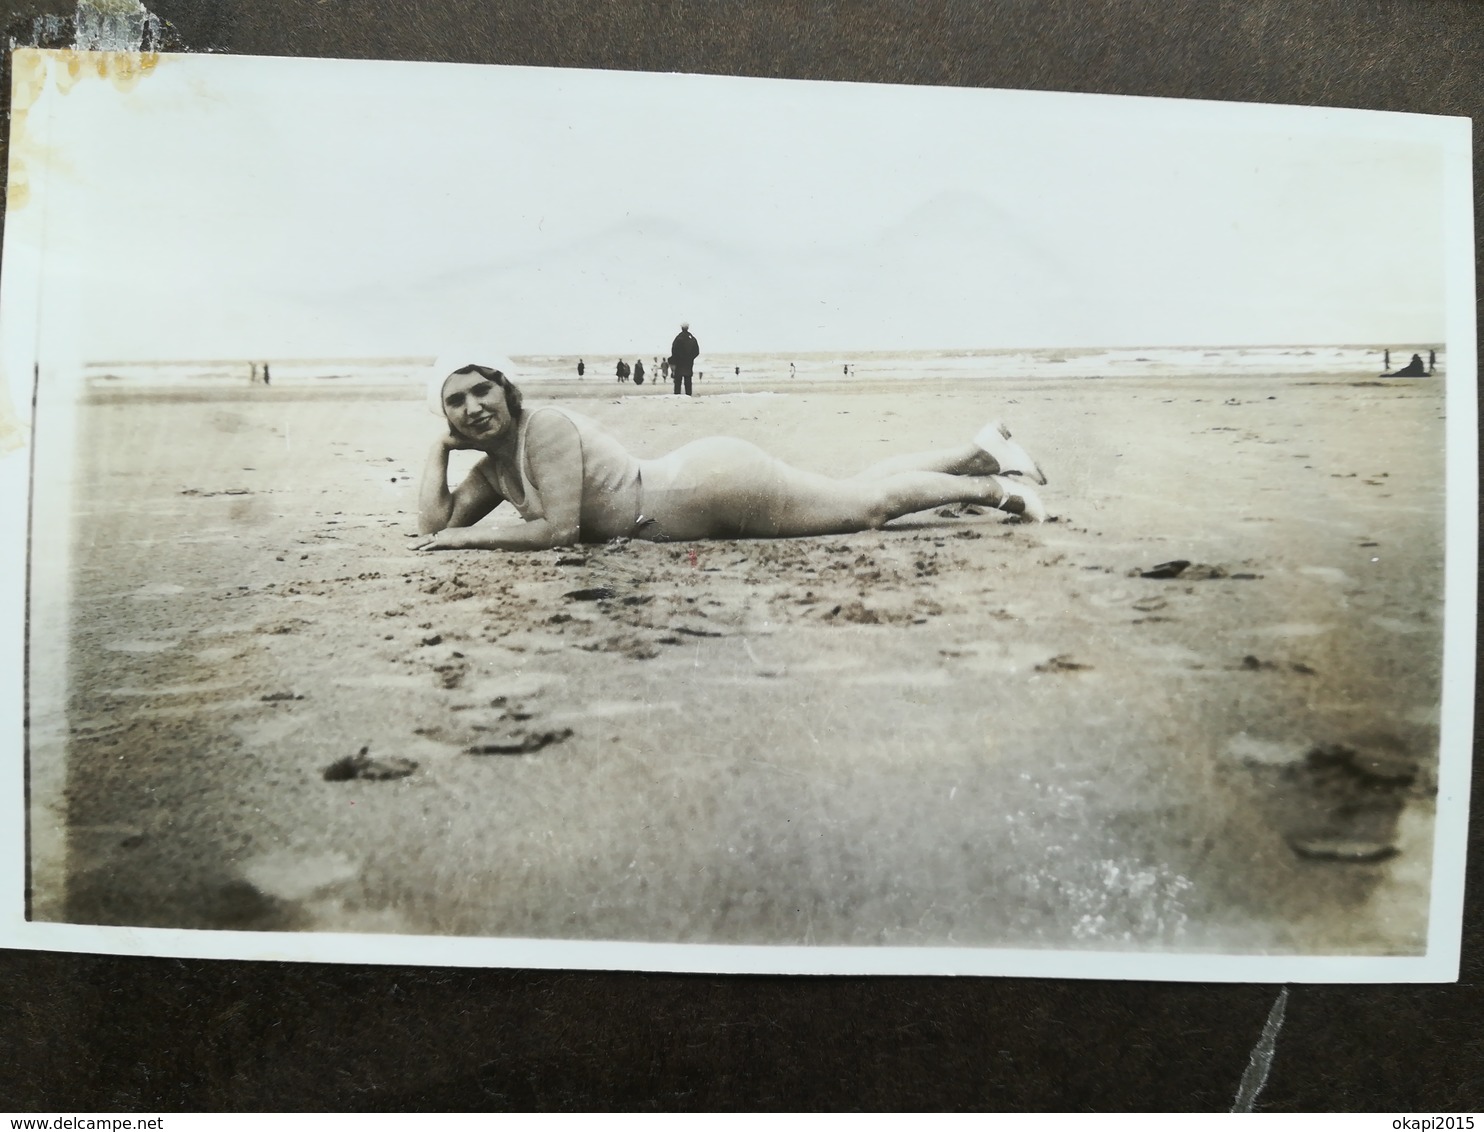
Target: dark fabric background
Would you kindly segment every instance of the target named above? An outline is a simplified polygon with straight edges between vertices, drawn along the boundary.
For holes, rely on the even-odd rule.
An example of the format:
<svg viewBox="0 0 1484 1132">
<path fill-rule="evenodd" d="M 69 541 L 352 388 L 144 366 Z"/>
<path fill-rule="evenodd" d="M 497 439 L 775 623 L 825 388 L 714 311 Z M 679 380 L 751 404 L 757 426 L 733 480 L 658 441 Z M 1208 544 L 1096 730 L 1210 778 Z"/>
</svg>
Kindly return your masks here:
<svg viewBox="0 0 1484 1132">
<path fill-rule="evenodd" d="M 740 978 L 291 965 L 0 952 L 0 1110 L 451 1109 L 1224 1109 L 1230 1105 L 1277 988 L 982 979 Z M 154 0 L 168 48 L 246 54 L 391 58 L 1084 91 L 1477 115 L 1484 104 L 1484 3 L 1353 0 L 999 0 L 992 2 L 632 2 L 628 0 Z M 1484 1108 L 1479 884 L 1470 885 L 1462 981 L 1457 986 L 1294 987 L 1261 1110 L 1453 1110 Z M 8 7 L 6 31 L 20 44 L 35 44 L 37 14 L 72 15 L 69 0 L 19 0 Z M 68 45 L 67 27 L 40 46 Z"/>
</svg>

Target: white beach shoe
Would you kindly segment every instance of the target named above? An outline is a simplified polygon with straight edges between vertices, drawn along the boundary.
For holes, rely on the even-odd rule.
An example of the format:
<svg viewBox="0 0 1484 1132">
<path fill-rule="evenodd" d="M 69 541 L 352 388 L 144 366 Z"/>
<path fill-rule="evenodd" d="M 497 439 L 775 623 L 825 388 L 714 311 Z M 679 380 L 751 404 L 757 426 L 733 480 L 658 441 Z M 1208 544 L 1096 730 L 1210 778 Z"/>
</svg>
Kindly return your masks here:
<svg viewBox="0 0 1484 1132">
<path fill-rule="evenodd" d="M 999 420 L 992 420 L 983 427 L 974 439 L 975 445 L 993 458 L 998 466 L 997 474 L 1023 476 L 1038 484 L 1046 484 L 1047 480 L 1040 468 L 1019 443 L 1012 440 L 1010 430 Z"/>
<path fill-rule="evenodd" d="M 997 509 L 1017 516 L 1026 521 L 1046 522 L 1049 517 L 1049 513 L 1037 494 L 1023 482 L 1017 479 L 998 476 L 990 477 L 1005 493 L 1004 499 L 997 505 Z"/>
</svg>

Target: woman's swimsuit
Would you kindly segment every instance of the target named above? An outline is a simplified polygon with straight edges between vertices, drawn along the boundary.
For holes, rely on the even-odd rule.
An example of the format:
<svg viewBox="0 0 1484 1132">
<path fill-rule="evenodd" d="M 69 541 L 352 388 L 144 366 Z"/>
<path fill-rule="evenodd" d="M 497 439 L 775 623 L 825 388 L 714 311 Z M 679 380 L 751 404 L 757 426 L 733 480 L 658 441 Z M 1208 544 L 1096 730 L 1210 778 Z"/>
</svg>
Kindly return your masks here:
<svg viewBox="0 0 1484 1132">
<path fill-rule="evenodd" d="M 567 419 L 577 430 L 583 461 L 582 494 L 579 522 L 580 539 L 589 542 L 618 537 L 641 537 L 641 462 L 589 417 L 567 409 L 549 406 L 523 413 L 519 423 L 516 465 L 517 477 L 510 477 L 488 460 L 482 464 L 486 481 L 528 521 L 544 517 L 544 507 L 531 477 L 527 447 L 530 421 L 539 413 L 556 413 Z"/>
<path fill-rule="evenodd" d="M 518 482 L 512 482 L 487 460 L 482 466 L 489 484 L 528 521 L 544 517 L 544 509 L 528 468 L 527 439 L 530 420 L 538 413 L 559 413 L 577 429 L 583 462 L 579 538 L 585 542 L 601 542 L 618 536 L 656 541 L 713 537 L 725 529 L 733 538 L 748 532 L 756 525 L 750 512 L 755 501 L 774 495 L 784 467 L 756 446 L 734 438 L 709 438 L 689 443 L 665 456 L 650 460 L 637 459 L 591 418 L 564 408 L 548 406 L 522 414 L 517 441 Z M 721 506 L 727 498 L 738 506 Z"/>
</svg>

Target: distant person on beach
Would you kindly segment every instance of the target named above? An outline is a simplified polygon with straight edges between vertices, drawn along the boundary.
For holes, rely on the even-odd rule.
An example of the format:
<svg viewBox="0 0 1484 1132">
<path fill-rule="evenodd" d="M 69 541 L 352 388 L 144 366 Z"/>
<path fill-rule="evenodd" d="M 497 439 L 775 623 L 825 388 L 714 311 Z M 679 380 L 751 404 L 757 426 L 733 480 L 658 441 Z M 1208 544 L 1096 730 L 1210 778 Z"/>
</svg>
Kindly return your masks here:
<svg viewBox="0 0 1484 1132">
<path fill-rule="evenodd" d="M 1433 374 L 1435 370 L 1436 358 L 1436 353 L 1435 349 L 1429 349 L 1428 370 L 1429 375 Z"/>
<path fill-rule="evenodd" d="M 520 390 L 504 372 L 470 362 L 447 371 L 440 365 L 429 376 L 429 408 L 442 416 L 442 428 L 429 453 L 419 489 L 419 550 L 454 549 L 540 550 L 623 537 L 651 541 L 819 536 L 875 529 L 900 516 L 953 504 L 980 504 L 1037 522 L 1048 517 L 1041 501 L 1025 481 L 1046 482 L 1037 465 L 1000 422 L 990 421 L 971 442 L 947 451 L 895 457 L 840 479 L 792 468 L 746 440 L 717 437 L 695 440 L 658 459 L 638 459 L 590 418 L 554 405 L 527 410 Z M 456 450 L 480 451 L 482 457 L 456 489 L 448 488 L 449 453 Z M 515 527 L 474 526 L 504 501 L 510 502 L 526 522 Z"/>
<path fill-rule="evenodd" d="M 790 374 L 790 378 L 793 379 L 796 375 L 796 370 L 795 363 L 790 362 L 789 366 Z"/>
<path fill-rule="evenodd" d="M 265 362 L 262 368 L 263 383 L 266 387 L 271 383 L 270 378 L 269 364 Z"/>
<path fill-rule="evenodd" d="M 1420 354 L 1414 353 L 1406 367 L 1386 376 L 1409 377 L 1418 377 L 1428 375 Z"/>
<path fill-rule="evenodd" d="M 673 341 L 669 361 L 675 396 L 683 393 L 688 396 L 692 395 L 692 378 L 694 362 L 699 355 L 700 349 L 697 339 L 691 334 L 688 322 L 683 322 L 679 333 Z"/>
<path fill-rule="evenodd" d="M 1390 354 L 1389 348 L 1384 351 L 1383 362 L 1383 370 L 1388 371 L 1391 369 Z"/>
<path fill-rule="evenodd" d="M 668 358 L 667 358 L 660 361 L 660 369 L 662 380 L 669 380 L 670 363 Z"/>
<path fill-rule="evenodd" d="M 645 372 L 641 359 L 636 359 L 633 369 L 633 375 L 634 383 L 638 385 L 642 385 L 644 380 Z"/>
<path fill-rule="evenodd" d="M 617 382 L 621 383 L 626 382 L 629 377 L 629 368 L 625 360 L 619 359 L 616 365 Z"/>
<path fill-rule="evenodd" d="M 585 370 L 585 362 L 580 358 L 577 367 L 577 373 L 580 379 L 584 376 Z"/>
</svg>

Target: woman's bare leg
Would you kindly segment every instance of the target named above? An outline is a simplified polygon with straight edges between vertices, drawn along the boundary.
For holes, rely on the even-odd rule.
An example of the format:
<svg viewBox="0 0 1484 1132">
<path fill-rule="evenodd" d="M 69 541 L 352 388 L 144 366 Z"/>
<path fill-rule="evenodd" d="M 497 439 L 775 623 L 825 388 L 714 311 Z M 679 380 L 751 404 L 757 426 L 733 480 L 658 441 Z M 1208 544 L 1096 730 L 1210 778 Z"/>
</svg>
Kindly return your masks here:
<svg viewBox="0 0 1484 1132">
<path fill-rule="evenodd" d="M 842 534 L 877 528 L 900 516 L 958 503 L 976 503 L 1037 519 L 1046 518 L 1039 499 L 1017 479 L 909 468 L 839 479 L 793 468 L 746 442 L 728 438 L 713 438 L 689 444 L 660 461 L 649 462 L 643 475 L 643 505 L 647 522 L 643 537 L 681 541 L 710 538 L 758 538 Z"/>
<path fill-rule="evenodd" d="M 1038 499 L 1022 486 L 995 476 L 959 475 L 936 471 L 909 470 L 875 476 L 836 480 L 780 465 L 781 471 L 766 500 L 760 494 L 753 497 L 756 505 L 744 524 L 743 535 L 755 537 L 794 537 L 873 530 L 901 516 L 957 503 L 975 503 L 1037 518 L 1046 517 Z"/>
<path fill-rule="evenodd" d="M 969 476 L 998 474 L 998 464 L 982 449 L 971 443 L 953 449 L 904 455 L 888 458 L 873 464 L 859 473 L 856 478 L 881 478 L 911 471 L 925 471 L 951 475 Z"/>
<path fill-rule="evenodd" d="M 1012 439 L 1008 428 L 998 421 L 991 421 L 982 428 L 972 443 L 949 450 L 900 456 L 877 462 L 858 474 L 867 478 L 877 478 L 907 471 L 930 471 L 953 475 L 1019 475 L 1035 483 L 1045 483 L 1046 479 L 1039 467 L 1021 445 Z"/>
</svg>

